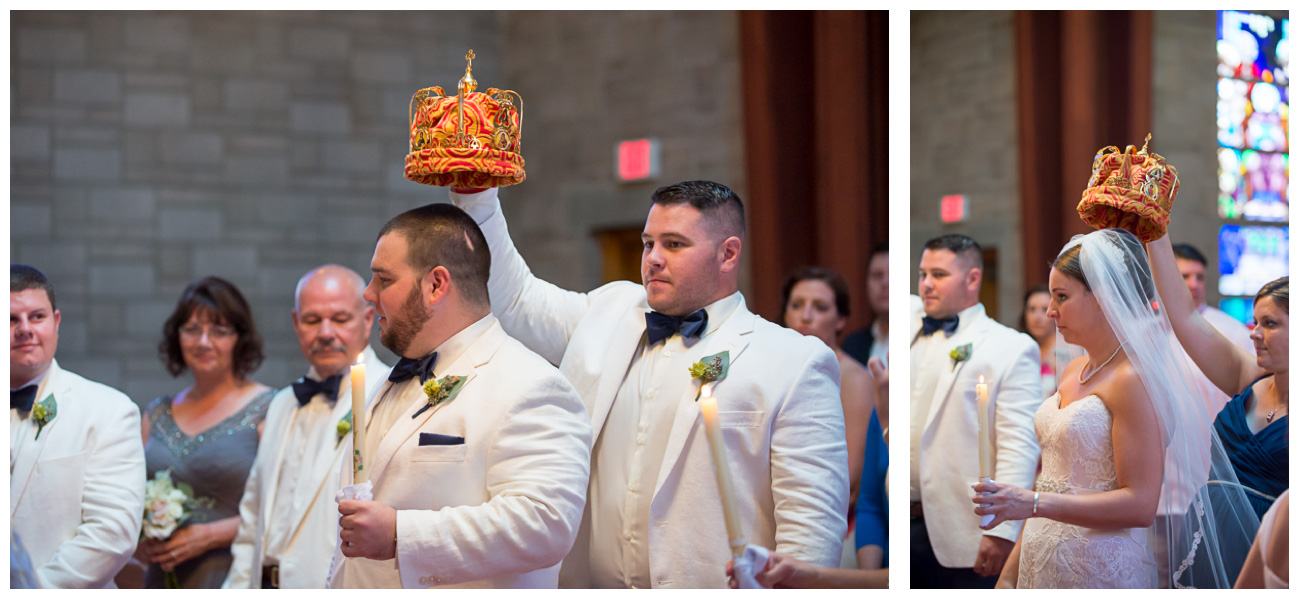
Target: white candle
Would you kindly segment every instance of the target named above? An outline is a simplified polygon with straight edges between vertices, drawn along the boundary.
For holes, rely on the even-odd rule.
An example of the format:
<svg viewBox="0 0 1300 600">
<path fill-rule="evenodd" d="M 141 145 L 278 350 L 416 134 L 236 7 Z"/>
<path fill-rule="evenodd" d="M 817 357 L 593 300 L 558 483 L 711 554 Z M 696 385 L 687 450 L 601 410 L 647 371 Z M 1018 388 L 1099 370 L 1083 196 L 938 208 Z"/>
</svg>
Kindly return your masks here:
<svg viewBox="0 0 1300 600">
<path fill-rule="evenodd" d="M 715 473 L 721 499 L 728 539 L 733 556 L 738 557 L 742 554 L 746 543 L 739 516 L 732 479 L 726 457 L 726 450 L 718 421 L 716 400 L 712 395 L 712 385 L 703 384 L 699 404 L 705 426 L 706 436 L 709 442 L 715 467 Z"/>
<path fill-rule="evenodd" d="M 976 386 L 978 413 L 979 470 L 980 478 L 991 478 L 991 466 L 992 448 L 990 438 L 990 424 L 989 403 L 987 390 L 988 386 L 984 382 L 984 378 L 982 374 Z"/>
<path fill-rule="evenodd" d="M 366 406 L 364 353 L 357 357 L 357 362 L 351 366 L 352 400 L 352 408 L 353 424 L 352 428 L 353 440 L 353 484 L 360 484 L 368 481 L 368 473 L 364 469 L 365 462 L 363 456 L 366 435 Z"/>
</svg>

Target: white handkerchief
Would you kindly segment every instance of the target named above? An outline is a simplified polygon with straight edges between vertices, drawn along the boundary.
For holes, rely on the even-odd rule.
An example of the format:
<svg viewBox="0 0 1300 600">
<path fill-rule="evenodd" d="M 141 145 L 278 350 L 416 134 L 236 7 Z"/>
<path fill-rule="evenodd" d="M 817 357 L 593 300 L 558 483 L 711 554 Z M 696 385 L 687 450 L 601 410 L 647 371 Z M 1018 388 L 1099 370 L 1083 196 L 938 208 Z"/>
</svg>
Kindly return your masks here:
<svg viewBox="0 0 1300 600">
<path fill-rule="evenodd" d="M 764 547 L 748 543 L 740 557 L 733 559 L 733 574 L 741 589 L 763 589 L 764 587 L 757 582 L 755 578 L 765 567 L 769 557 L 769 551 Z"/>
<path fill-rule="evenodd" d="M 373 487 L 371 482 L 369 480 L 359 485 L 348 485 L 341 488 L 336 494 L 336 503 L 345 500 L 357 500 L 368 501 L 373 500 Z M 330 583 L 335 580 L 338 570 L 346 559 L 342 554 L 341 550 L 336 549 L 328 573 L 326 587 L 330 587 Z M 336 541 L 338 538 L 338 533 L 341 529 L 341 525 L 336 531 Z"/>
</svg>

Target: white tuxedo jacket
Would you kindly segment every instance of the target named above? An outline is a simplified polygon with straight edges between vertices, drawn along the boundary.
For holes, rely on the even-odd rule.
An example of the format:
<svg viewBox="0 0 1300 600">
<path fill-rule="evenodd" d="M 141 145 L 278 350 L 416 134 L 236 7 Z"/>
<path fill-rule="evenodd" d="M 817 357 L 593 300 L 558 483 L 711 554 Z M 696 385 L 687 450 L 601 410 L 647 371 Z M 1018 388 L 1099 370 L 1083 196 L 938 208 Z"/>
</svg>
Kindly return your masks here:
<svg viewBox="0 0 1300 600">
<path fill-rule="evenodd" d="M 723 325 L 691 348 L 692 360 L 729 350 L 730 372 L 715 388 L 741 519 L 748 541 L 824 566 L 836 566 L 847 527 L 848 469 L 837 360 L 831 350 L 818 340 L 772 324 L 748 311 L 742 302 Z M 586 294 L 567 291 L 534 277 L 511 242 L 494 188 L 475 195 L 451 195 L 480 224 L 493 255 L 489 288 L 493 309 L 507 331 L 558 367 L 584 398 L 597 438 L 646 328 L 645 314 L 650 311 L 643 286 L 628 282 L 614 282 Z M 651 504 L 649 546 L 651 582 L 655 588 L 725 588 L 725 563 L 731 558 L 712 460 L 693 386 L 687 386 L 674 418 Z M 589 587 L 588 513 L 574 550 L 564 562 L 563 587 Z"/>
<path fill-rule="evenodd" d="M 47 588 L 112 588 L 114 576 L 132 556 L 140 534 L 144 510 L 145 464 L 138 407 L 124 393 L 64 370 L 54 360 L 36 398 L 37 403 L 53 393 L 57 405 L 56 413 L 36 438 L 37 428 L 34 423 L 21 434 L 27 437 L 15 459 L 10 482 L 11 530 L 19 535 L 31 559 L 40 586 Z"/>
<path fill-rule="evenodd" d="M 924 517 L 938 563 L 950 568 L 973 568 L 981 536 L 990 535 L 1016 541 L 1024 521 L 1008 521 L 987 532 L 979 529 L 979 516 L 974 514 L 972 485 L 979 481 L 976 381 L 982 374 L 988 386 L 989 399 L 995 403 L 995 422 L 992 426 L 993 480 L 1031 489 L 1034 485 L 1039 449 L 1032 420 L 1041 402 L 1040 351 L 1032 338 L 992 320 L 979 305 L 974 320 L 945 340 L 944 361 L 925 420 L 920 446 L 919 464 Z M 969 358 L 950 369 L 947 352 L 969 343 L 971 347 Z M 914 302 L 909 341 L 920 331 L 923 313 Z"/>
<path fill-rule="evenodd" d="M 369 461 L 375 499 L 397 510 L 397 557 L 394 562 L 336 556 L 342 564 L 329 586 L 333 588 L 426 587 L 505 588 L 556 588 L 560 562 L 572 547 L 582 516 L 589 473 L 591 427 L 579 396 L 553 366 L 508 336 L 494 318 L 491 326 L 452 363 L 434 365 L 436 377 L 456 375 L 467 379 L 456 398 L 411 418 L 425 403 L 421 387 L 408 381 L 399 386 L 409 407 L 383 437 Z M 462 445 L 420 445 L 423 433 L 465 438 Z M 368 403 L 368 424 L 381 397 L 394 387 L 384 373 L 384 382 Z M 341 464 L 343 472 L 351 473 L 351 459 Z"/>
<path fill-rule="evenodd" d="M 340 486 L 340 465 L 349 435 L 340 440 L 335 436 L 325 437 L 323 447 L 305 449 L 309 452 L 334 456 L 332 460 L 319 462 L 317 471 L 303 480 L 316 485 L 298 485 L 293 498 L 294 514 L 272 515 L 277 499 L 279 482 L 286 452 L 298 449 L 287 448 L 284 442 L 292 431 L 299 404 L 290 385 L 278 392 L 269 406 L 257 457 L 249 474 L 240 506 L 241 521 L 237 536 L 231 547 L 232 563 L 223 588 L 260 588 L 266 541 L 274 534 L 286 536 L 291 541 L 279 558 L 281 588 L 325 588 L 330 561 L 337 546 L 338 505 L 335 495 Z M 382 363 L 368 345 L 365 352 L 367 398 L 382 385 L 391 367 Z M 335 405 L 326 426 L 333 430 L 352 408 L 350 377 L 345 369 Z"/>
</svg>

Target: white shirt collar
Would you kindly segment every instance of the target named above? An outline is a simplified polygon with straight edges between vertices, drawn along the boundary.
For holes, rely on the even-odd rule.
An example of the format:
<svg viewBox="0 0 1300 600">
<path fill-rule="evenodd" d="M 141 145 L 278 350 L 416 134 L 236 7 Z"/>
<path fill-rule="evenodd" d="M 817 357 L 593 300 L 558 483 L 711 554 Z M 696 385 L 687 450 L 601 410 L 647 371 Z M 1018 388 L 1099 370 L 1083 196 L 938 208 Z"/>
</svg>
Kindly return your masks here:
<svg viewBox="0 0 1300 600">
<path fill-rule="evenodd" d="M 434 351 L 439 355 L 434 368 L 435 375 L 439 373 L 447 366 L 452 364 L 497 321 L 493 315 L 489 314 L 453 335 L 437 347 Z"/>
</svg>

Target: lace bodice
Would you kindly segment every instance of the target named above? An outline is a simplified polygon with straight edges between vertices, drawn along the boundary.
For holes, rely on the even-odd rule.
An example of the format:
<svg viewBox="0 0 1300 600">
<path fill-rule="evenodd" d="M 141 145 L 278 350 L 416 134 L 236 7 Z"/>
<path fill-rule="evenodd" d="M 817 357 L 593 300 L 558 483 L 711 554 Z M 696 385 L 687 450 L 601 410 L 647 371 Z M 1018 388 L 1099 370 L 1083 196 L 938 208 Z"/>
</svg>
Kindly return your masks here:
<svg viewBox="0 0 1300 600">
<path fill-rule="evenodd" d="M 1048 492 L 1069 493 L 1075 490 L 1108 491 L 1118 488 L 1111 433 L 1113 419 L 1109 410 L 1098 396 L 1090 395 L 1073 402 L 1063 408 L 1059 407 L 1060 397 L 1059 392 L 1042 403 L 1035 416 L 1035 432 L 1043 450 L 1042 471 L 1036 483 L 1036 490 Z M 1045 451 L 1050 446 L 1053 452 Z"/>
<path fill-rule="evenodd" d="M 1026 521 L 1021 541 L 1020 567 L 1017 588 L 1153 588 L 1157 580 L 1157 570 L 1146 530 L 1139 528 L 1111 530 L 1092 529 L 1043 518 L 1034 518 Z M 1081 495 L 1100 493 L 1118 488 L 1112 440 L 1113 415 L 1099 397 L 1092 394 L 1061 408 L 1059 393 L 1043 402 L 1035 416 L 1035 430 L 1042 449 L 1042 472 L 1036 484 L 1039 491 Z"/>
</svg>

